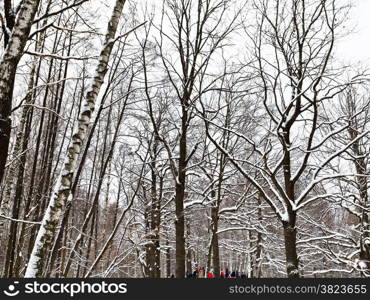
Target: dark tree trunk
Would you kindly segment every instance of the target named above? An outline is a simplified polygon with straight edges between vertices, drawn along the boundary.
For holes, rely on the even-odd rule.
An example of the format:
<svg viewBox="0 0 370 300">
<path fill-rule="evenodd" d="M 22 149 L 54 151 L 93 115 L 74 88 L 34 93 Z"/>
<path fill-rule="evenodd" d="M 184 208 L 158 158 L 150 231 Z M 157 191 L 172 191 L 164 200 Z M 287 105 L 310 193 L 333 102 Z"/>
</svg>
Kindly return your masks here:
<svg viewBox="0 0 370 300">
<path fill-rule="evenodd" d="M 188 118 L 187 109 L 183 104 L 182 109 L 182 117 L 181 134 L 179 148 L 178 177 L 176 180 L 175 209 L 176 220 L 175 222 L 176 244 L 176 278 L 185 278 L 185 262 L 186 258 L 185 243 L 185 222 L 184 209 L 185 187 L 186 176 L 187 156 L 187 126 Z"/>
<path fill-rule="evenodd" d="M 159 140 L 157 136 L 154 139 L 152 152 L 151 171 L 151 207 L 151 244 L 152 250 L 150 254 L 153 256 L 151 260 L 151 272 L 150 277 L 155 278 L 160 278 L 160 238 L 159 234 L 160 230 L 160 217 L 161 219 L 160 210 L 160 198 L 157 192 L 157 177 L 156 162 L 158 147 Z"/>
<path fill-rule="evenodd" d="M 218 210 L 219 210 L 218 206 L 211 208 L 212 228 L 212 233 L 213 235 L 211 247 L 212 249 L 212 261 L 213 269 L 215 274 L 215 278 L 219 278 L 220 276 L 220 266 L 219 247 L 219 243 L 217 231 L 218 231 Z"/>
<path fill-rule="evenodd" d="M 187 242 L 186 261 L 186 270 L 187 274 L 191 274 L 192 272 L 192 250 L 191 246 L 189 242 Z M 191 234 L 190 229 L 190 225 L 188 221 L 187 224 L 187 234 L 188 240 Z"/>
<path fill-rule="evenodd" d="M 299 263 L 296 246 L 296 236 L 297 234 L 295 226 L 296 226 L 296 213 L 292 211 L 289 215 L 289 221 L 283 221 L 283 227 L 285 247 L 286 258 L 286 262 L 287 274 L 288 278 L 300 278 L 299 269 Z"/>
<path fill-rule="evenodd" d="M 184 231 L 185 233 L 184 226 L 184 205 L 183 201 L 184 197 L 184 187 L 182 183 L 177 183 L 176 186 L 176 198 L 175 196 L 176 207 L 175 211 L 176 215 L 175 227 L 176 239 L 176 278 L 185 278 L 185 242 Z"/>
<path fill-rule="evenodd" d="M 297 238 L 296 219 L 297 216 L 295 211 L 293 211 L 291 203 L 295 201 L 295 182 L 291 180 L 292 167 L 291 162 L 291 154 L 288 148 L 291 143 L 290 140 L 290 131 L 292 124 L 293 117 L 283 129 L 283 133 L 281 137 L 284 151 L 283 164 L 282 162 L 284 175 L 285 193 L 287 198 L 286 202 L 287 212 L 286 210 L 287 219 L 282 220 L 283 227 L 285 248 L 286 256 L 286 262 L 287 274 L 288 278 L 300 278 L 299 269 L 299 261 L 298 259 L 296 239 Z M 300 97 L 298 97 L 296 103 L 296 108 L 295 113 L 299 112 L 300 102 Z M 298 92 L 300 89 L 298 86 Z"/>
</svg>

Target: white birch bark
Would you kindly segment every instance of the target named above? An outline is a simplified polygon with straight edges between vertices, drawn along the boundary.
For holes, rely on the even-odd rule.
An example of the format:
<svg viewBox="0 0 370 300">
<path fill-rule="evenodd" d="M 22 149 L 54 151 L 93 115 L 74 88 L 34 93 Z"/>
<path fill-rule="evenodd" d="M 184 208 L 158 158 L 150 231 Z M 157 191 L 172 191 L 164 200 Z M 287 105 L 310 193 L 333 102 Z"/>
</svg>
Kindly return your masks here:
<svg viewBox="0 0 370 300">
<path fill-rule="evenodd" d="M 13 90 L 16 71 L 20 58 L 21 59 L 33 22 L 40 0 L 24 0 L 17 15 L 13 29 L 11 33 L 9 41 L 0 60 L 0 182 L 2 181 L 4 173 L 8 150 L 11 127 L 11 121 L 10 117 L 11 113 L 12 99 Z"/>
<path fill-rule="evenodd" d="M 56 227 L 60 219 L 63 208 L 68 197 L 70 195 L 72 179 L 74 174 L 81 149 L 86 136 L 90 121 L 95 108 L 95 103 L 104 80 L 105 75 L 107 71 L 109 58 L 115 41 L 115 36 L 124 5 L 126 0 L 117 0 L 109 23 L 105 37 L 105 42 L 102 48 L 94 77 L 84 99 L 83 108 L 80 113 L 77 124 L 72 137 L 72 142 L 67 151 L 64 165 L 61 174 L 58 179 L 39 229 L 27 267 L 24 277 L 36 277 L 41 276 L 43 269 L 43 265 L 55 234 Z"/>
</svg>

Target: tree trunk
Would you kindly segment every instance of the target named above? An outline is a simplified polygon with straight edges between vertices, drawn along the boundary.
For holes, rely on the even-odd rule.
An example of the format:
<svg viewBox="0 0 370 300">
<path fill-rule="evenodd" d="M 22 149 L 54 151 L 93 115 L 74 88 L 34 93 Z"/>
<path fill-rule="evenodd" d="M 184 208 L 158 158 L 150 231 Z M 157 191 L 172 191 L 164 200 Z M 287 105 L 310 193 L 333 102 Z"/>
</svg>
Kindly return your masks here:
<svg viewBox="0 0 370 300">
<path fill-rule="evenodd" d="M 262 269 L 261 267 L 262 263 L 262 253 L 263 245 L 262 234 L 259 230 L 257 233 L 256 249 L 255 254 L 255 260 L 253 266 L 252 276 L 255 278 L 260 278 Z M 262 202 L 261 197 L 258 197 L 257 201 L 258 205 L 258 222 L 261 224 L 263 220 L 262 217 L 262 206 L 261 208 Z"/>
<path fill-rule="evenodd" d="M 151 204 L 152 204 L 151 211 L 151 243 L 152 251 L 151 255 L 153 255 L 152 259 L 151 272 L 151 278 L 160 278 L 160 238 L 159 234 L 160 230 L 160 197 L 157 192 L 157 176 L 156 163 L 157 155 L 159 140 L 157 136 L 155 136 L 153 144 L 152 154 L 151 169 Z"/>
<path fill-rule="evenodd" d="M 179 158 L 178 172 L 178 176 L 176 179 L 175 209 L 176 220 L 175 222 L 176 244 L 176 278 L 185 278 L 185 262 L 186 258 L 185 243 L 185 224 L 184 207 L 185 189 L 187 157 L 187 126 L 188 118 L 186 108 L 183 106 L 181 133 L 179 149 L 180 153 Z"/>
<path fill-rule="evenodd" d="M 285 247 L 286 258 L 286 262 L 287 274 L 288 278 L 300 278 L 299 269 L 299 264 L 296 246 L 296 230 L 295 226 L 296 220 L 296 213 L 292 211 L 289 215 L 289 221 L 283 221 L 283 227 Z"/>
<path fill-rule="evenodd" d="M 7 44 L 0 62 L 0 182 L 2 182 L 5 170 L 6 160 L 7 162 L 8 151 L 11 129 L 11 118 L 10 120 L 14 84 L 17 66 L 22 56 L 29 34 L 40 0 L 24 0 L 17 15 L 10 39 Z"/>
<path fill-rule="evenodd" d="M 211 208 L 212 226 L 212 235 L 213 233 L 212 243 L 211 248 L 212 246 L 212 263 L 215 276 L 215 278 L 219 278 L 220 276 L 220 267 L 219 248 L 219 244 L 217 230 L 218 232 L 218 213 L 219 207 L 217 206 Z"/>
<path fill-rule="evenodd" d="M 186 225 L 187 229 L 187 237 L 188 241 L 186 247 L 187 245 L 186 258 L 186 273 L 188 274 L 192 274 L 192 250 L 191 246 L 189 242 L 189 239 L 191 234 L 190 229 L 190 225 L 188 221 Z"/>
<path fill-rule="evenodd" d="M 72 137 L 72 142 L 68 149 L 62 172 L 58 179 L 37 235 L 27 267 L 25 277 L 34 277 L 41 276 L 43 272 L 43 265 L 55 233 L 63 208 L 71 190 L 71 186 L 81 148 L 85 140 L 90 121 L 95 108 L 95 103 L 104 80 L 105 75 L 107 71 L 109 58 L 114 44 L 114 40 L 118 25 L 122 12 L 126 0 L 117 0 L 113 12 L 105 37 L 105 43 L 100 54 L 96 71 L 91 86 L 87 91 L 84 101 L 84 106 L 79 115 L 77 126 Z"/>
</svg>

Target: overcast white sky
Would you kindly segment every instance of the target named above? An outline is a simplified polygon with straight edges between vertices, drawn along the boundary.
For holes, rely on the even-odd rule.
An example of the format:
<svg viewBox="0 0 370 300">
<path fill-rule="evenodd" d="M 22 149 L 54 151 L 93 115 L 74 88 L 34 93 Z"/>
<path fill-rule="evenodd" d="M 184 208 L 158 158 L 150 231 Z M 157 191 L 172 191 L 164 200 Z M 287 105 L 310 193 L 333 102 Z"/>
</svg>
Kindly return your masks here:
<svg viewBox="0 0 370 300">
<path fill-rule="evenodd" d="M 354 64 L 360 61 L 370 66 L 370 0 L 341 0 L 345 3 L 353 3 L 354 6 L 351 11 L 349 18 L 350 20 L 349 27 L 354 27 L 355 31 L 339 42 L 339 47 L 336 48 L 337 57 L 341 59 L 345 63 Z M 107 8 L 107 18 L 111 13 L 106 4 L 111 2 L 113 7 L 114 0 L 94 0 L 90 3 L 98 3 L 103 5 L 103 7 Z M 3 9 L 2 1 L 0 1 L 0 9 Z M 15 6 L 19 0 L 14 1 Z M 105 29 L 105 24 L 102 29 L 103 32 Z M 148 0 L 151 1 L 155 0 Z"/>
<path fill-rule="evenodd" d="M 352 0 L 354 7 L 350 14 L 350 22 L 351 26 L 355 26 L 355 32 L 351 33 L 348 37 L 343 39 L 340 43 L 340 46 L 337 50 L 337 54 L 347 63 L 356 63 L 360 61 L 365 62 L 370 66 L 370 0 Z"/>
</svg>

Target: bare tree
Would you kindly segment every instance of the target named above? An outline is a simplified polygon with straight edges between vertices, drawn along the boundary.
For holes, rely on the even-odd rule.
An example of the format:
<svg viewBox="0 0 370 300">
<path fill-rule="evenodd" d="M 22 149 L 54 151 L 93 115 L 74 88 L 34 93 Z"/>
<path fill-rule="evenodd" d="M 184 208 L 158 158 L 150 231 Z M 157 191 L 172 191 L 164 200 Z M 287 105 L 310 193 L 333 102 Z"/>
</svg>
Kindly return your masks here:
<svg viewBox="0 0 370 300">
<path fill-rule="evenodd" d="M 235 29 L 236 17 L 234 17 L 224 26 L 221 21 L 225 15 L 231 3 L 230 1 L 197 1 L 189 0 L 169 1 L 165 0 L 163 4 L 159 25 L 152 21 L 152 25 L 158 32 L 159 36 L 154 38 L 159 61 L 165 74 L 166 85 L 171 87 L 175 94 L 170 96 L 176 98 L 174 110 L 179 110 L 180 118 L 177 122 L 178 133 L 176 154 L 174 154 L 168 140 L 161 135 L 156 125 L 152 102 L 153 92 L 149 85 L 150 79 L 146 78 L 146 95 L 149 105 L 149 113 L 151 117 L 155 133 L 164 145 L 167 152 L 175 185 L 175 211 L 176 219 L 175 223 L 176 235 L 176 277 L 185 278 L 185 263 L 186 259 L 185 242 L 185 220 L 184 205 L 188 164 L 196 149 L 189 150 L 188 137 L 192 119 L 194 118 L 193 105 L 201 92 L 195 89 L 196 83 L 204 76 L 211 60 L 222 47 L 227 37 Z M 145 66 L 144 74 L 148 73 Z M 193 14 L 194 10 L 198 13 Z"/>
<path fill-rule="evenodd" d="M 338 70 L 332 66 L 333 50 L 341 21 L 346 12 L 346 8 L 338 6 L 337 1 L 277 1 L 273 3 L 265 1 L 255 1 L 258 18 L 256 35 L 252 35 L 246 30 L 252 42 L 257 63 L 255 67 L 258 79 L 256 88 L 261 87 L 261 95 L 258 99 L 256 111 L 263 110 L 267 120 L 258 119 L 252 114 L 253 121 L 260 126 L 261 133 L 255 137 L 250 137 L 240 130 L 232 132 L 248 144 L 252 153 L 248 159 L 233 156 L 212 137 L 209 127 L 225 128 L 218 124 L 213 124 L 203 107 L 203 117 L 207 120 L 208 136 L 220 150 L 227 155 L 234 165 L 256 188 L 275 213 L 282 225 L 284 236 L 287 273 L 288 277 L 300 277 L 299 258 L 297 247 L 298 213 L 311 203 L 330 196 L 330 194 L 314 194 L 321 183 L 350 175 L 337 170 L 331 173 L 327 170 L 331 162 L 358 140 L 367 134 L 367 131 L 350 141 L 336 152 L 323 155 L 323 145 L 333 140 L 333 136 L 345 130 L 348 125 L 342 126 L 340 117 L 332 121 L 337 126 L 329 126 L 319 117 L 328 110 L 326 106 L 335 101 L 336 97 L 349 86 L 352 82 L 337 83 Z M 243 165 L 252 166 L 258 173 L 259 179 L 253 178 Z"/>
</svg>

